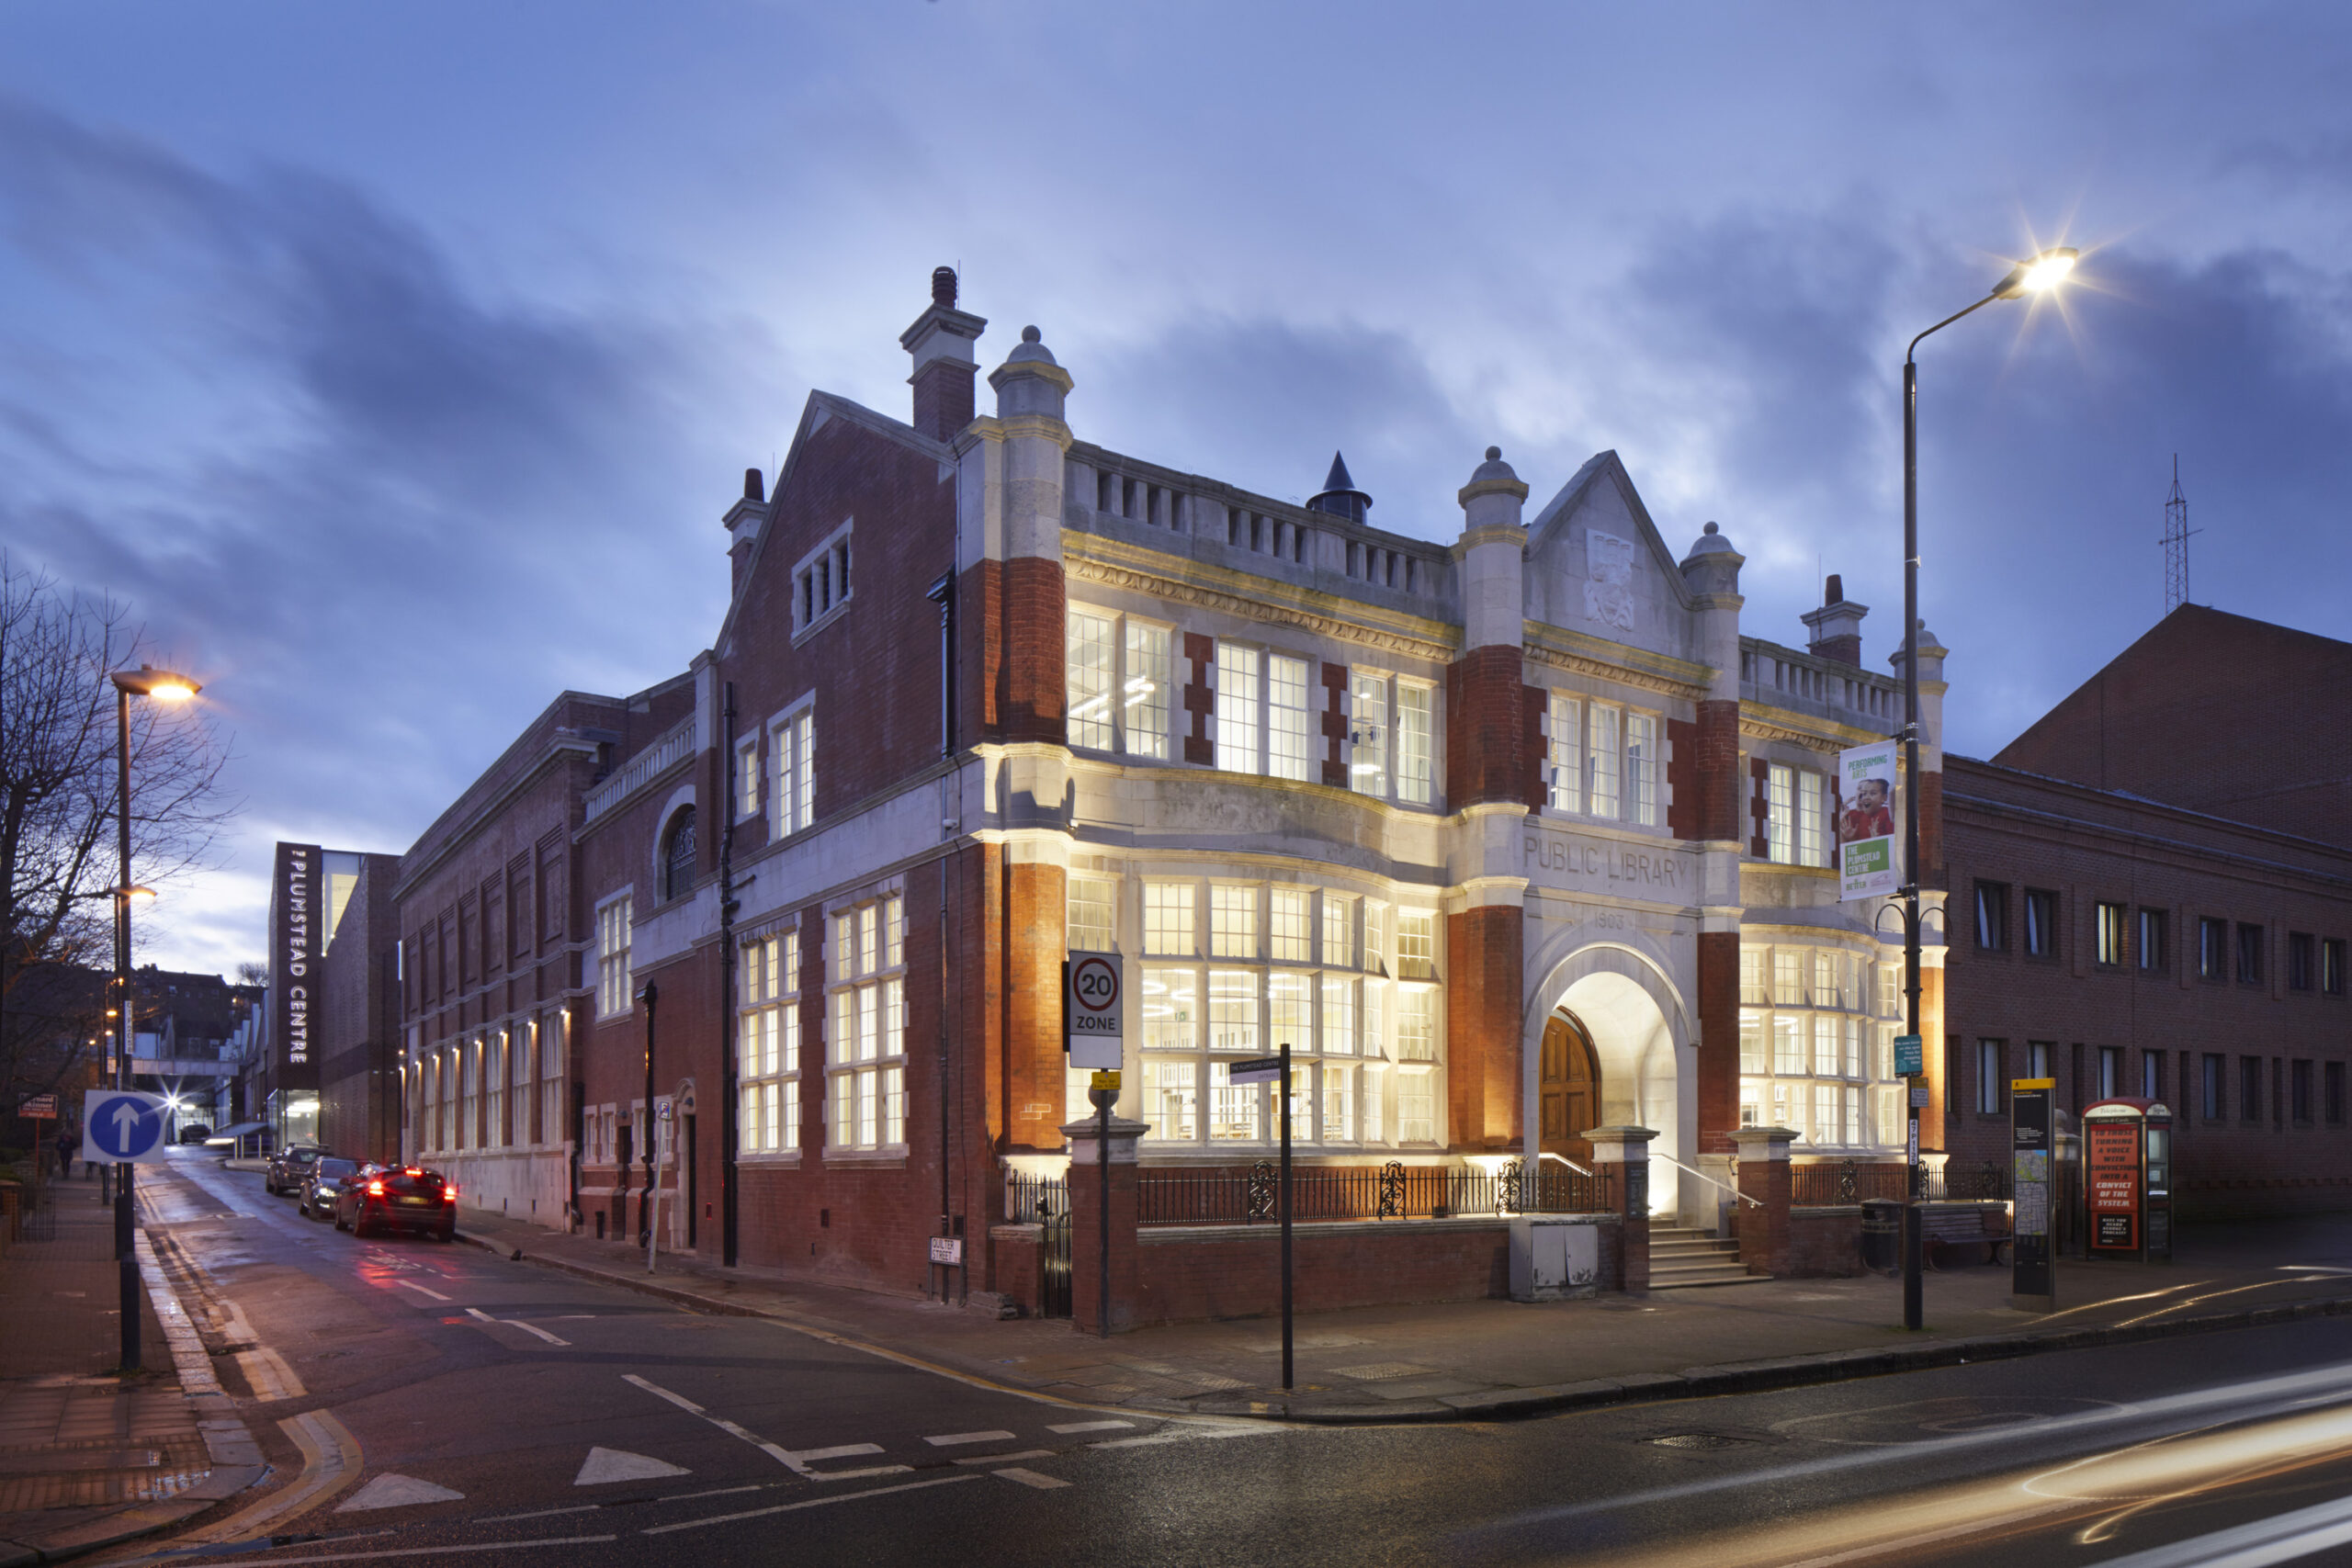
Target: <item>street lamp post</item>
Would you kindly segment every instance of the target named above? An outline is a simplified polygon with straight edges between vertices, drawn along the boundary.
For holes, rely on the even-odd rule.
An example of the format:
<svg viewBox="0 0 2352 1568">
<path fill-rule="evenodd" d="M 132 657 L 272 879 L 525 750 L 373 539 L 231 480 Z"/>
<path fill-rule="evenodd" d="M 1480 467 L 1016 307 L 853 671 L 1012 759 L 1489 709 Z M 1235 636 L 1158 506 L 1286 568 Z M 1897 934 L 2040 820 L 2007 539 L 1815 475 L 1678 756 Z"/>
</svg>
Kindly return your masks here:
<svg viewBox="0 0 2352 1568">
<path fill-rule="evenodd" d="M 118 701 L 118 827 L 119 878 L 113 892 L 116 918 L 116 1089 L 128 1089 L 131 1084 L 130 1055 L 135 1043 L 130 997 L 132 897 L 150 891 L 137 886 L 131 880 L 129 747 L 130 699 L 134 694 L 171 703 L 191 699 L 201 688 L 186 677 L 142 664 L 139 670 L 110 672 Z M 123 1163 L 115 1188 L 115 1239 L 119 1270 L 121 1366 L 128 1371 L 139 1370 L 141 1359 L 140 1306 L 141 1287 L 135 1251 L 132 1198 L 133 1166 Z"/>
<path fill-rule="evenodd" d="M 2013 268 L 1987 295 L 1918 333 L 1907 348 L 1903 376 L 1904 444 L 1904 551 L 1905 593 L 1904 671 L 1905 886 L 1899 890 L 1905 901 L 1905 988 L 1907 1031 L 1924 1045 L 1920 1001 L 1921 941 L 1919 842 L 1918 676 L 1918 547 L 1917 498 L 1917 348 L 1925 338 L 1993 302 L 2052 289 L 2073 271 L 2079 254 L 2074 247 L 2050 249 Z M 1907 1094 L 1908 1201 L 1905 1206 L 1902 1239 L 1905 1327 L 1911 1331 L 1923 1327 L 1923 1167 L 1920 1159 L 1919 1111 L 1917 1097 Z"/>
</svg>

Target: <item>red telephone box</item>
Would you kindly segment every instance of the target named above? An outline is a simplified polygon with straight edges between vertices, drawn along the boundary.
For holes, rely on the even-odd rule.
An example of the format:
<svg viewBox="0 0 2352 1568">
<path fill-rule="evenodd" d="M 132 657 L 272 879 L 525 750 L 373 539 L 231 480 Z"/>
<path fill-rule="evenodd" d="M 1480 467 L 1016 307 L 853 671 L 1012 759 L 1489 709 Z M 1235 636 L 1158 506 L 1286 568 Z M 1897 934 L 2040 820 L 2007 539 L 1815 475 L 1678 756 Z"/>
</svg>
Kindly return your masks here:
<svg viewBox="0 0 2352 1568">
<path fill-rule="evenodd" d="M 2173 1115 L 2164 1102 L 2119 1097 L 2086 1107 L 2082 1117 L 2085 1201 L 2087 1220 L 2086 1254 L 2090 1258 L 2169 1262 L 2171 1253 L 2169 1144 Z"/>
</svg>

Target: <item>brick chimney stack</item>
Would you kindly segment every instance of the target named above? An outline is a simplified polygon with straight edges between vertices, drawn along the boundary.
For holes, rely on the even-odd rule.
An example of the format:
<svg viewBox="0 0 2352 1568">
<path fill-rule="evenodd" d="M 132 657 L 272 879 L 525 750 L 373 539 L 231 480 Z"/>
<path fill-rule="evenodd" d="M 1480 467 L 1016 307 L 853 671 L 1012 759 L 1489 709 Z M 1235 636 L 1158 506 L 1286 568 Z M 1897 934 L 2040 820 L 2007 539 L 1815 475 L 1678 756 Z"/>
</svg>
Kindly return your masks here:
<svg viewBox="0 0 2352 1568">
<path fill-rule="evenodd" d="M 1801 616 L 1812 634 L 1808 650 L 1820 657 L 1858 667 L 1861 664 L 1860 624 L 1869 607 L 1845 599 L 1840 574 L 1828 575 L 1824 605 Z"/>
<path fill-rule="evenodd" d="M 977 361 L 973 347 L 986 327 L 986 320 L 956 309 L 959 279 L 952 267 L 936 267 L 932 277 L 932 305 L 901 334 L 900 343 L 912 357 L 912 424 L 919 433 L 945 443 L 970 423 L 976 413 Z"/>
</svg>

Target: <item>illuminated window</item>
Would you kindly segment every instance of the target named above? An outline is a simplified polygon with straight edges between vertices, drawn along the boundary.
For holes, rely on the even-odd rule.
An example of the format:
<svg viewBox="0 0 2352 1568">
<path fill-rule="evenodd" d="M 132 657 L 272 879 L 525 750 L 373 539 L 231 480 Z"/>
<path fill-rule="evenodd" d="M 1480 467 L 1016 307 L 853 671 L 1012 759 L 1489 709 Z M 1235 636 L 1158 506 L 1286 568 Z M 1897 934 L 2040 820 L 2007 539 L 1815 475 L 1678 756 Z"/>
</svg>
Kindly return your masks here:
<svg viewBox="0 0 2352 1568">
<path fill-rule="evenodd" d="M 599 1017 L 614 1017 L 629 1011 L 633 1006 L 630 958 L 631 929 L 631 899 L 626 896 L 602 905 L 596 911 L 598 973 L 597 1009 Z"/>
<path fill-rule="evenodd" d="M 1547 750 L 1549 805 L 1554 811 L 1579 814 L 1583 811 L 1585 766 L 1581 704 L 1578 698 L 1555 691 L 1549 697 Z"/>
<path fill-rule="evenodd" d="M 752 937 L 741 945 L 739 971 L 739 1143 L 745 1156 L 780 1154 L 798 1148 L 800 1024 L 798 999 L 800 960 L 799 932 L 794 930 Z"/>
<path fill-rule="evenodd" d="M 1072 874 L 1068 884 L 1067 945 L 1070 952 L 1111 953 L 1115 951 L 1115 882 L 1109 878 Z"/>
<path fill-rule="evenodd" d="M 833 986 L 829 997 L 828 1058 L 829 1085 L 828 1145 L 836 1149 L 879 1149 L 903 1145 L 905 1139 L 905 987 L 902 900 L 893 894 L 838 914 L 833 922 Z"/>
</svg>

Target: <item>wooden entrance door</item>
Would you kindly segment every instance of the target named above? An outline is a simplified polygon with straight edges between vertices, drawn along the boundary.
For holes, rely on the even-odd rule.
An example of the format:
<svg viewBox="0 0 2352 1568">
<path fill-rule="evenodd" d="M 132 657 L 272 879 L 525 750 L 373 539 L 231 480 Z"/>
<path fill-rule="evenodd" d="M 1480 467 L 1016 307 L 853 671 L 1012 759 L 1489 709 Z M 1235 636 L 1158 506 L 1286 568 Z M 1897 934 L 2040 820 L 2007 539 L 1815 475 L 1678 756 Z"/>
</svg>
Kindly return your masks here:
<svg viewBox="0 0 2352 1568">
<path fill-rule="evenodd" d="M 1594 1047 L 1585 1028 L 1570 1015 L 1556 1012 L 1548 1021 L 1542 1040 L 1540 1072 L 1540 1150 L 1558 1154 L 1589 1168 L 1592 1153 L 1584 1134 L 1600 1122 L 1601 1077 Z"/>
</svg>

